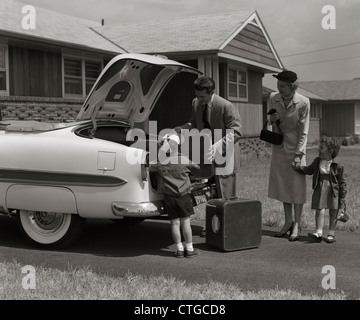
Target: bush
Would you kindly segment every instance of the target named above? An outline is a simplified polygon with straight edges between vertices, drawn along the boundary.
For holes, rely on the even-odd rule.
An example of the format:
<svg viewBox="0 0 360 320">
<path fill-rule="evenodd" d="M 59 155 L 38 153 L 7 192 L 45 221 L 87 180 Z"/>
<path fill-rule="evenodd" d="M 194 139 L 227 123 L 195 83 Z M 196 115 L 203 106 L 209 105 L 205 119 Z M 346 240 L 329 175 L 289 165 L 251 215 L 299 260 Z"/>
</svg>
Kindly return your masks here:
<svg viewBox="0 0 360 320">
<path fill-rule="evenodd" d="M 355 134 L 354 136 L 353 134 L 353 137 L 355 144 L 359 144 L 359 135 Z"/>
<path fill-rule="evenodd" d="M 355 141 L 354 136 L 348 136 L 343 139 L 341 144 L 344 146 L 354 145 L 355 143 Z"/>
</svg>

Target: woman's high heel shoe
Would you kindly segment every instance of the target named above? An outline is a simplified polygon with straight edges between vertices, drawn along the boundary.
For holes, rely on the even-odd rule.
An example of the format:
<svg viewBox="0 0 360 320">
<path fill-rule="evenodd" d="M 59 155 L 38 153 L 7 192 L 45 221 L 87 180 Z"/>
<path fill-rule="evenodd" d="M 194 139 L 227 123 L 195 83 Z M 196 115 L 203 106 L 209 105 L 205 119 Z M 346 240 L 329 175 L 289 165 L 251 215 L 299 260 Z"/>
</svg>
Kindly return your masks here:
<svg viewBox="0 0 360 320">
<path fill-rule="evenodd" d="M 291 235 L 289 239 L 289 241 L 293 242 L 295 241 L 299 241 L 301 233 L 301 229 L 302 230 L 300 226 L 298 228 L 298 234 L 296 235 Z"/>
<path fill-rule="evenodd" d="M 284 231 L 285 232 L 280 231 L 275 233 L 274 237 L 284 237 L 289 231 L 290 235 L 292 232 L 294 223 L 292 223 L 289 228 Z"/>
</svg>

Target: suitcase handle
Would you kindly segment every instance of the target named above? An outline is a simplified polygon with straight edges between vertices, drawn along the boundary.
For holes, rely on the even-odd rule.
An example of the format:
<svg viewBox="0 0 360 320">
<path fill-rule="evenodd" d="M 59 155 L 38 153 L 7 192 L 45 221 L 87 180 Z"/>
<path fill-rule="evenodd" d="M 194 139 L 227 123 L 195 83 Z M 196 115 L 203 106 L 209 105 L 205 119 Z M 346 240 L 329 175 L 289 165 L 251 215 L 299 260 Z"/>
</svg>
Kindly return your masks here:
<svg viewBox="0 0 360 320">
<path fill-rule="evenodd" d="M 240 198 L 238 197 L 234 196 L 236 197 L 225 198 L 225 200 L 237 200 Z"/>
</svg>

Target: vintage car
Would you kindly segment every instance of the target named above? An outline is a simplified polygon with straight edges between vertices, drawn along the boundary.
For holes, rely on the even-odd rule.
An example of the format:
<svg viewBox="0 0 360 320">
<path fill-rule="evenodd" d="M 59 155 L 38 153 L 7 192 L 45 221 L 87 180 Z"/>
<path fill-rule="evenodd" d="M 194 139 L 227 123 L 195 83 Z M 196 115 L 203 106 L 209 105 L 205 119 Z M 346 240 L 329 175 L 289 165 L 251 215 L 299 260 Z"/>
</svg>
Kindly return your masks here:
<svg viewBox="0 0 360 320">
<path fill-rule="evenodd" d="M 112 59 L 103 70 L 86 99 L 75 121 L 58 123 L 31 121 L 21 121 L 3 120 L 0 124 L 0 213 L 17 217 L 22 232 L 32 244 L 45 248 L 63 248 L 76 240 L 81 232 L 86 218 L 137 220 L 164 215 L 162 197 L 152 186 L 149 178 L 146 148 L 139 148 L 139 142 L 128 138 L 129 131 L 148 119 L 153 107 L 171 78 L 180 73 L 191 73 L 195 78 L 201 74 L 199 70 L 162 57 L 138 54 L 123 54 Z M 131 156 L 135 157 L 138 161 L 129 161 Z M 148 133 L 145 139 L 150 139 Z"/>
</svg>

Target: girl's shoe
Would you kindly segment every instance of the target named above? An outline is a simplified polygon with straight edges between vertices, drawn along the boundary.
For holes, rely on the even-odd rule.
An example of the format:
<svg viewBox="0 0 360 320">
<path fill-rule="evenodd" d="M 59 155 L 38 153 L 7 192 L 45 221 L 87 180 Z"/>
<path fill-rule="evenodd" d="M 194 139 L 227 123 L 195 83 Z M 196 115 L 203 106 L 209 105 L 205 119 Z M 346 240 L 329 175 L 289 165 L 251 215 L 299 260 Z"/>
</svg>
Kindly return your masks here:
<svg viewBox="0 0 360 320">
<path fill-rule="evenodd" d="M 301 233 L 301 229 L 302 230 L 300 226 L 298 228 L 298 234 L 296 235 L 291 235 L 289 239 L 290 242 L 299 241 Z"/>
<path fill-rule="evenodd" d="M 294 223 L 292 223 L 289 228 L 285 229 L 285 231 L 280 231 L 275 233 L 274 237 L 283 237 L 289 232 L 291 235 Z"/>
<path fill-rule="evenodd" d="M 335 238 L 336 237 L 332 235 L 328 235 L 325 241 L 328 243 L 332 243 L 336 242 Z"/>
<path fill-rule="evenodd" d="M 317 232 L 313 233 L 308 233 L 308 236 L 317 242 L 321 242 L 322 240 L 322 234 L 316 233 Z"/>
</svg>

